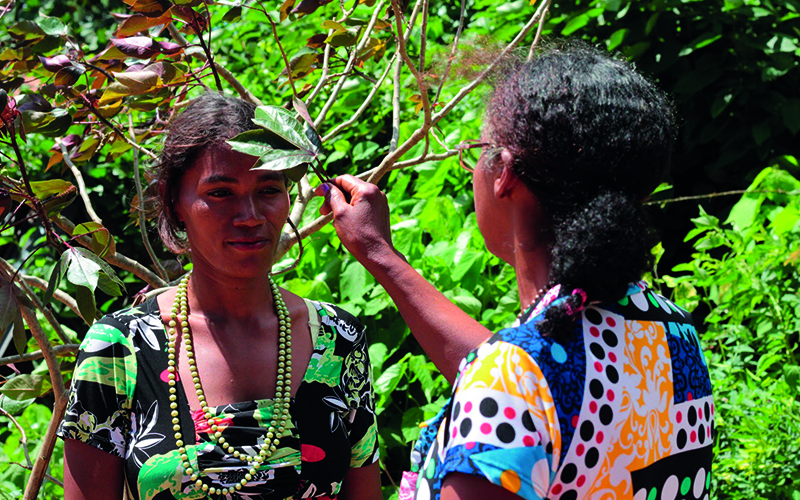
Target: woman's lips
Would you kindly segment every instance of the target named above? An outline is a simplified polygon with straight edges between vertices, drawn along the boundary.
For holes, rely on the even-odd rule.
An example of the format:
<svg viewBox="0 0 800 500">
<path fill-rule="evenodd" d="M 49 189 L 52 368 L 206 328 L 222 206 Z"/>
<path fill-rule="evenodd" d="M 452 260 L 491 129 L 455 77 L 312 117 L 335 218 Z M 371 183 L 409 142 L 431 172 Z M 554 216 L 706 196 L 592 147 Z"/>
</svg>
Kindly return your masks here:
<svg viewBox="0 0 800 500">
<path fill-rule="evenodd" d="M 241 240 L 230 240 L 226 243 L 237 250 L 253 251 L 262 249 L 268 245 L 269 241 L 268 239 L 243 239 Z"/>
</svg>

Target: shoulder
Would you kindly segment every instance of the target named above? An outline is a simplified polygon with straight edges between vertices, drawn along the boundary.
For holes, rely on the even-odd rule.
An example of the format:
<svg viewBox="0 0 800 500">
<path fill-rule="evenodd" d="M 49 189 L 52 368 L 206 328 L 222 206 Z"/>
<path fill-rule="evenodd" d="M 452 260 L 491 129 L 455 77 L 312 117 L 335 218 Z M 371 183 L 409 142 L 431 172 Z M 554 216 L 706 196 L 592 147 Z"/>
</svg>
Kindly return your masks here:
<svg viewBox="0 0 800 500">
<path fill-rule="evenodd" d="M 133 350 L 142 344 L 156 350 L 160 350 L 162 341 L 165 337 L 157 303 L 155 297 L 137 306 L 133 306 L 105 315 L 90 327 L 81 346 L 84 351 L 96 349 L 100 344 L 122 344 Z"/>
</svg>

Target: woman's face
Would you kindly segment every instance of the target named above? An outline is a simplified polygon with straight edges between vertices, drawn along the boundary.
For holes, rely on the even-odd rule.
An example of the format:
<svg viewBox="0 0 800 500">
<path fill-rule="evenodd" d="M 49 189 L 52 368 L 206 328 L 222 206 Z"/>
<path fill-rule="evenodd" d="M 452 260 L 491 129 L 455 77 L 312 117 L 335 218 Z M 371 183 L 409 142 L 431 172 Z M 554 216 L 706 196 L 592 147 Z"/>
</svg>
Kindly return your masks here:
<svg viewBox="0 0 800 500">
<path fill-rule="evenodd" d="M 222 147 L 210 147 L 202 150 L 181 180 L 175 208 L 178 219 L 184 222 L 195 266 L 203 265 L 222 276 L 241 278 L 261 276 L 270 270 L 274 260 L 283 225 L 289 215 L 290 201 L 283 175 L 277 172 L 251 170 L 258 158 Z"/>
<path fill-rule="evenodd" d="M 502 202 L 495 193 L 495 184 L 502 171 L 501 161 L 498 149 L 487 146 L 483 150 L 473 174 L 473 190 L 477 223 L 487 248 L 491 253 L 507 262 L 509 251 L 514 252 L 509 240 L 510 233 L 509 220 L 510 215 L 506 212 Z M 482 141 L 491 142 L 484 133 Z"/>
</svg>

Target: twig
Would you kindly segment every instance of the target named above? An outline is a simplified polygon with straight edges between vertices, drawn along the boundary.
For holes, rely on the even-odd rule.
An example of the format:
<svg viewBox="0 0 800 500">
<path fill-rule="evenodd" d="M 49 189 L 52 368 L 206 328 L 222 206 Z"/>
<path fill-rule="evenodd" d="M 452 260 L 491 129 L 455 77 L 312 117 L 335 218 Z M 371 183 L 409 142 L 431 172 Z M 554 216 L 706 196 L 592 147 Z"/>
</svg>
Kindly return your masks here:
<svg viewBox="0 0 800 500">
<path fill-rule="evenodd" d="M 643 205 L 664 205 L 675 202 L 707 199 L 724 196 L 754 193 L 766 193 L 790 195 L 799 193 L 790 192 L 782 190 L 734 190 L 730 191 L 720 192 L 700 195 L 693 195 L 661 200 L 651 200 L 643 203 Z"/>
<path fill-rule="evenodd" d="M 371 104 L 380 87 L 383 83 L 390 70 L 393 66 L 397 56 L 395 55 L 390 61 L 386 68 L 373 87 L 363 103 L 355 113 L 346 121 L 337 125 L 334 129 L 330 131 L 322 138 L 322 142 L 324 143 L 335 137 L 340 132 L 346 128 L 352 126 L 360 117 L 363 113 Z"/>
<path fill-rule="evenodd" d="M 77 315 L 81 317 L 76 301 L 72 297 L 60 290 L 56 289 L 54 292 L 53 297 L 54 298 L 72 310 Z M 27 285 L 43 291 L 46 291 L 48 287 L 48 282 L 38 277 L 27 275 L 21 275 L 21 277 Z"/>
<path fill-rule="evenodd" d="M 31 289 L 27 282 L 26 277 L 18 273 L 14 266 L 4 259 L 0 258 L 0 266 L 7 274 L 11 275 L 21 288 L 31 300 L 37 310 L 41 311 L 58 336 L 61 341 L 66 344 L 70 342 L 70 340 L 53 314 L 52 311 L 45 307 L 36 295 Z"/>
<path fill-rule="evenodd" d="M 49 423 L 37 457 L 32 469 L 31 475 L 28 481 L 24 495 L 23 500 L 36 500 L 42 483 L 47 473 L 47 469 L 51 459 L 56 439 L 56 432 L 65 412 L 68 400 L 68 396 L 64 395 L 55 399 L 52 416 Z"/>
<path fill-rule="evenodd" d="M 19 355 L 11 356 L 0 358 L 0 366 L 5 366 L 9 364 L 25 362 L 40 359 L 44 357 L 43 351 L 39 350 Z M 64 357 L 71 356 L 78 352 L 81 344 L 65 344 L 53 346 L 53 353 L 58 357 Z"/>
<path fill-rule="evenodd" d="M 45 473 L 45 478 L 63 488 L 63 483 L 48 473 Z M 16 465 L 24 469 L 29 470 L 34 469 L 30 466 L 26 466 L 22 464 L 20 464 L 16 462 L 10 462 L 11 464 Z"/>
<path fill-rule="evenodd" d="M 539 45 L 544 25 L 543 21 L 546 16 L 548 12 L 548 8 L 546 6 L 542 14 L 542 18 L 538 25 L 536 34 L 534 40 L 531 45 L 527 59 L 528 61 L 532 60 L 532 59 L 535 54 L 536 47 Z"/>
<path fill-rule="evenodd" d="M 160 288 L 166 286 L 166 282 L 157 275 L 138 262 L 125 256 L 118 252 L 111 255 L 108 253 L 102 257 L 108 263 L 122 269 L 129 271 L 147 283 L 153 288 Z M 53 219 L 54 223 L 71 236 L 76 225 L 61 215 Z M 83 236 L 76 239 L 80 244 L 91 249 L 91 239 Z"/>
<path fill-rule="evenodd" d="M 192 26 L 193 30 L 198 37 L 201 48 L 206 56 L 207 63 L 208 63 L 214 77 L 215 83 L 219 92 L 223 91 L 219 73 L 218 74 L 211 47 L 212 36 L 211 21 L 211 15 L 208 6 L 207 0 L 202 0 L 208 14 L 207 24 L 208 32 L 208 41 L 204 41 L 201 25 L 197 21 L 198 17 L 196 13 L 192 10 L 194 18 L 193 19 L 193 23 L 189 25 Z"/>
<path fill-rule="evenodd" d="M 408 55 L 406 45 L 400 8 L 398 4 L 398 0 L 391 0 L 391 4 L 396 20 L 396 38 L 398 45 L 398 52 L 415 79 L 419 90 L 423 107 L 424 118 L 423 129 L 427 130 L 431 124 L 431 111 L 429 98 L 427 94 L 427 87 L 421 74 L 416 68 Z M 426 13 L 423 11 L 423 30 L 426 30 Z"/>
<path fill-rule="evenodd" d="M 284 50 L 277 31 L 277 26 L 275 22 L 267 11 L 263 8 L 262 12 L 267 18 L 271 26 L 274 38 L 284 61 L 287 73 L 287 78 L 291 88 L 294 97 L 297 98 L 297 91 L 295 85 L 289 60 Z"/>
<path fill-rule="evenodd" d="M 221 65 L 214 64 L 220 76 L 226 80 L 237 92 L 242 98 L 258 106 L 262 105 L 262 102 L 254 95 L 229 71 Z M 185 38 L 171 22 L 168 26 L 169 33 L 178 44 L 186 46 L 188 43 Z M 206 54 L 192 54 L 202 62 L 207 62 Z"/>
<path fill-rule="evenodd" d="M 427 32 L 429 0 L 423 0 L 422 12 L 422 16 L 420 36 L 419 61 L 419 68 L 418 70 L 421 75 L 425 70 L 425 60 L 427 40 Z"/>
<path fill-rule="evenodd" d="M 63 158 L 76 180 L 78 191 L 83 202 L 87 213 L 92 221 L 102 225 L 102 220 L 95 212 L 87 193 L 86 186 L 80 171 L 72 161 L 70 157 L 71 153 L 66 148 L 63 142 L 59 144 Z"/>
<path fill-rule="evenodd" d="M 81 97 L 86 105 L 99 120 L 108 127 L 128 144 L 154 159 L 158 156 L 153 152 L 143 147 L 137 143 L 130 141 L 120 128 L 115 125 L 109 120 L 100 114 L 88 98 L 81 93 Z"/>
<path fill-rule="evenodd" d="M 308 176 L 303 176 L 298 184 L 298 193 L 295 199 L 289 219 L 297 226 L 300 222 L 304 212 L 312 196 L 312 192 Z"/>
<path fill-rule="evenodd" d="M 435 106 L 438 102 L 445 83 L 449 75 L 458 45 L 459 40 L 462 32 L 465 18 L 466 8 L 466 0 L 461 0 L 460 15 L 458 28 L 456 33 L 454 39 L 450 54 L 441 80 L 433 101 Z"/>
<path fill-rule="evenodd" d="M 162 279 L 167 280 L 167 273 L 161 264 L 154 251 L 147 235 L 147 224 L 144 207 L 145 201 L 140 176 L 138 151 L 134 150 L 133 154 L 134 168 L 134 182 L 137 190 L 137 194 L 139 202 L 138 212 L 139 226 L 140 231 L 145 248 L 153 263 L 158 274 Z M 132 115 L 129 114 L 129 129 L 132 140 L 135 140 Z"/>
<path fill-rule="evenodd" d="M 323 87 L 327 85 L 329 71 L 330 69 L 330 56 L 332 49 L 330 44 L 326 44 L 323 59 L 322 73 L 316 86 L 306 99 L 306 102 L 309 103 L 317 96 Z M 335 31 L 333 30 L 329 30 L 328 35 L 329 36 Z"/>
<path fill-rule="evenodd" d="M 392 102 L 392 135 L 389 149 L 390 153 L 396 150 L 399 144 L 400 126 L 400 114 L 401 110 L 400 101 L 400 86 L 401 71 L 403 62 L 399 57 L 394 63 L 393 87 Z"/>
<path fill-rule="evenodd" d="M 27 436 L 24 429 L 13 416 L 1 407 L 0 408 L 0 412 L 12 422 L 21 434 L 20 443 L 22 446 L 25 458 L 27 463 L 27 467 L 20 464 L 16 464 L 29 470 L 32 465 L 28 449 L 28 445 Z"/>
<path fill-rule="evenodd" d="M 30 331 L 40 348 L 45 359 L 51 379 L 54 394 L 57 400 L 65 396 L 65 389 L 63 379 L 61 375 L 60 366 L 57 360 L 53 347 L 37 319 L 35 312 L 23 305 L 20 305 L 20 310 L 25 321 Z"/>
</svg>

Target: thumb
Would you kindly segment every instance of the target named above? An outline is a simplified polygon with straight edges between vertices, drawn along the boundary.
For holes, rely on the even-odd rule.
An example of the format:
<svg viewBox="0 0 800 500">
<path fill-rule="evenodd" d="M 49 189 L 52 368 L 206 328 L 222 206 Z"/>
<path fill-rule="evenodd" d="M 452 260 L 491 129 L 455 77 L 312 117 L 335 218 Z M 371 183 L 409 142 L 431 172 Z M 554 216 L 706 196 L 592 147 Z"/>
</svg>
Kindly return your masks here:
<svg viewBox="0 0 800 500">
<path fill-rule="evenodd" d="M 332 210 L 335 214 L 340 212 L 350 206 L 341 190 L 335 185 L 329 183 L 330 189 L 326 196 L 326 203 Z"/>
</svg>

